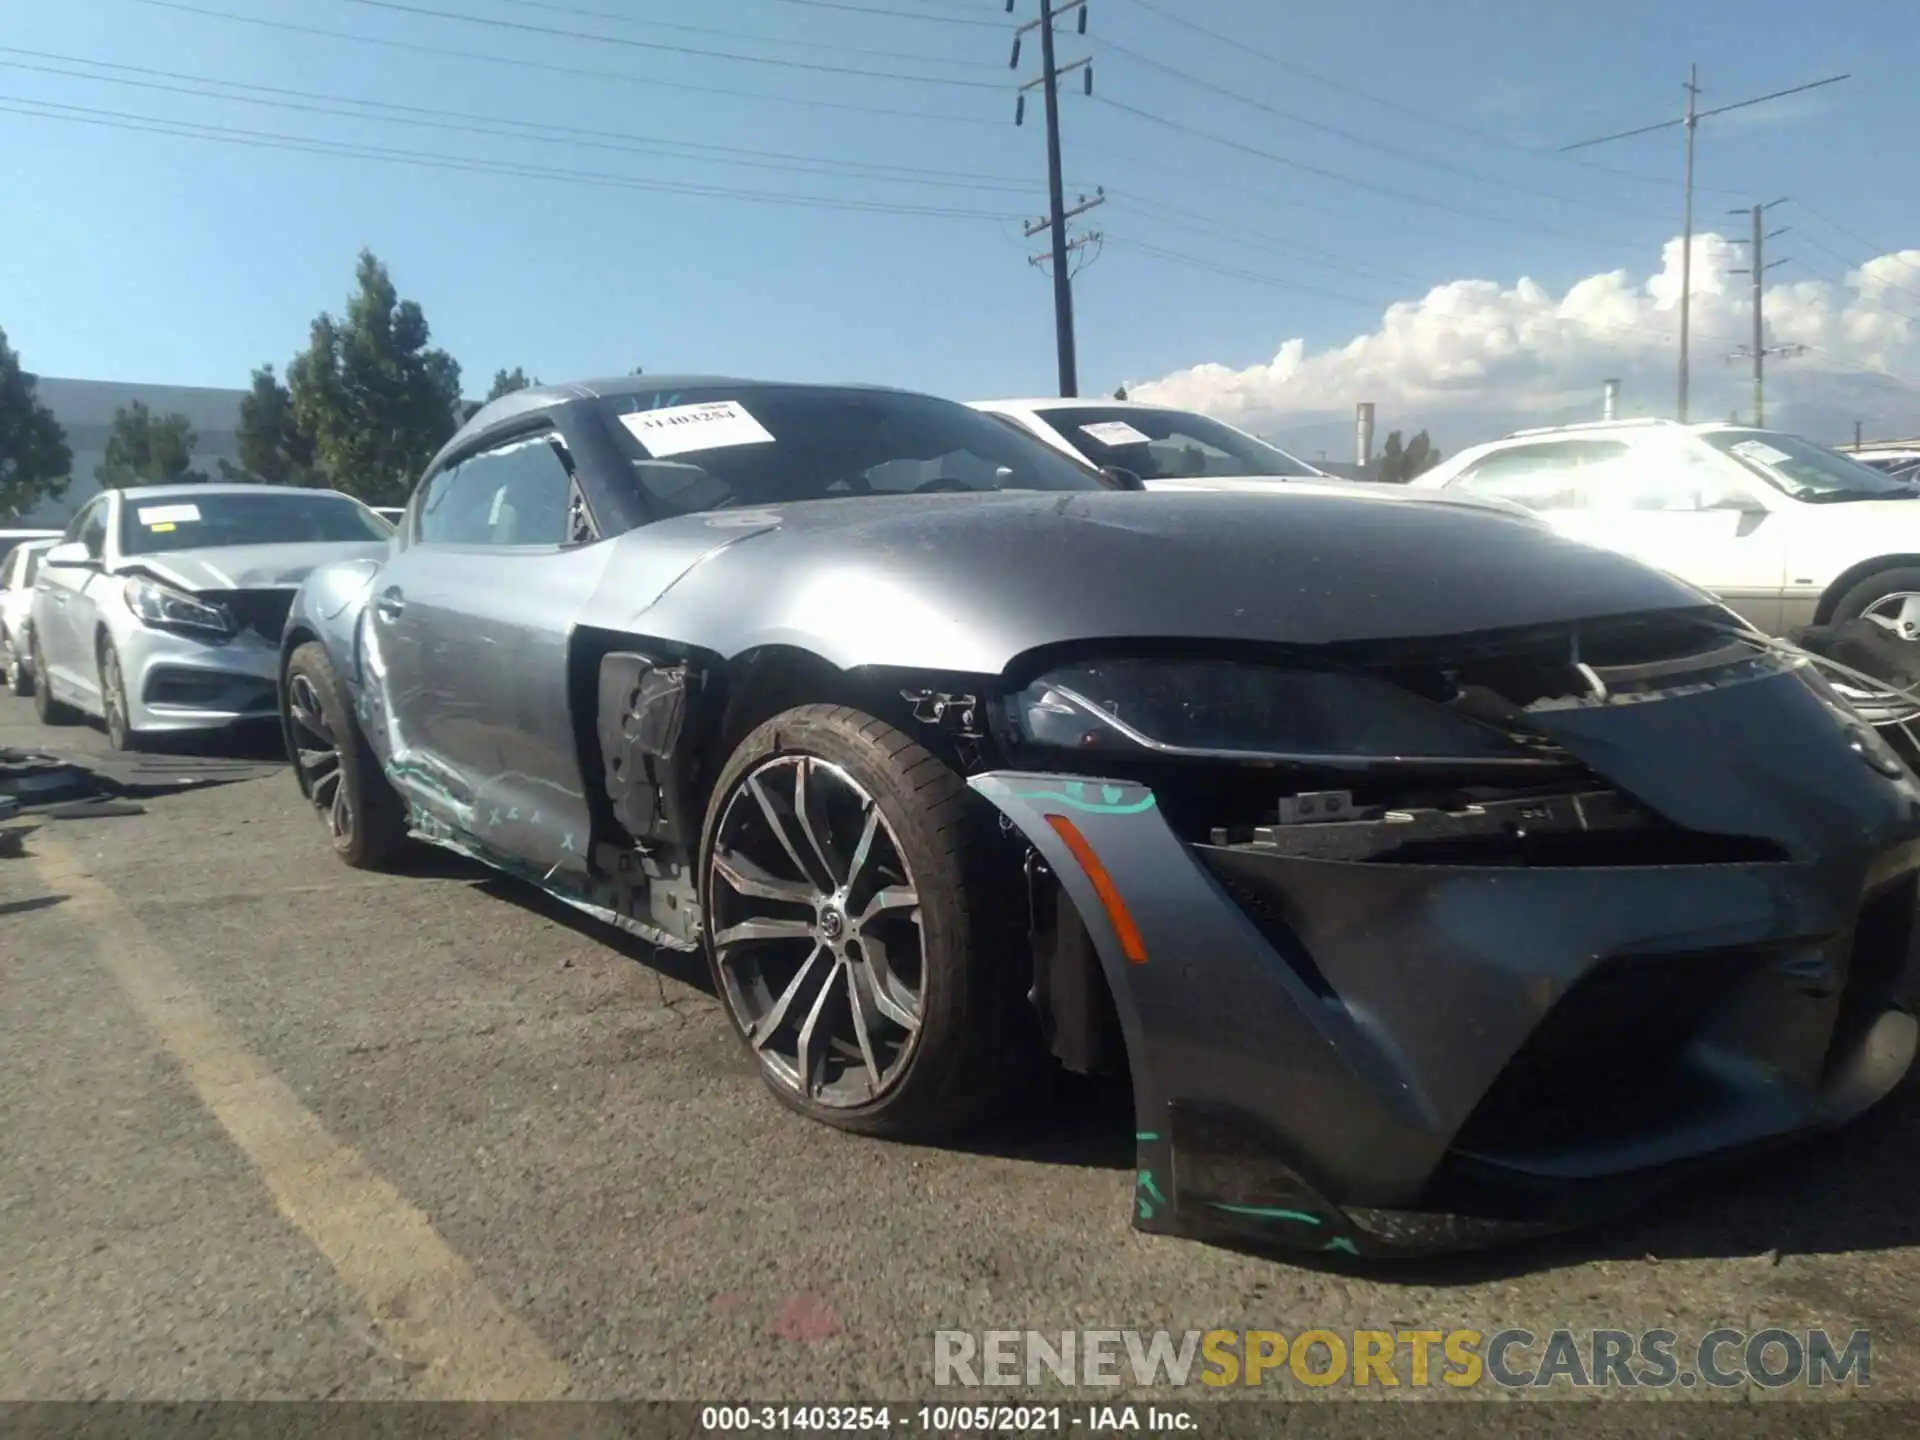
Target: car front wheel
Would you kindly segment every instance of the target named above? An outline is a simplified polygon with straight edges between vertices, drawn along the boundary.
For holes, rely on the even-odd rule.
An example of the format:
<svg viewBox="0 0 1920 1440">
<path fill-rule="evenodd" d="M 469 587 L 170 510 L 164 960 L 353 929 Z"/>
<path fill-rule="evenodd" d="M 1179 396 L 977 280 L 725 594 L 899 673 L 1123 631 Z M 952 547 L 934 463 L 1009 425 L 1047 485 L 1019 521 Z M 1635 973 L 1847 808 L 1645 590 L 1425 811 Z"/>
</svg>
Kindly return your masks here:
<svg viewBox="0 0 1920 1440">
<path fill-rule="evenodd" d="M 885 722 L 846 707 L 806 706 L 779 715 L 750 733 L 728 760 L 714 789 L 703 830 L 701 865 L 706 945 L 718 994 L 768 1086 L 788 1106 L 837 1128 L 902 1139 L 931 1139 L 984 1119 L 1008 1096 L 1035 1056 L 1032 1018 L 1024 1003 L 1015 908 L 987 874 L 976 813 L 962 780 L 940 760 Z"/>
<path fill-rule="evenodd" d="M 373 870 L 386 869 L 406 848 L 407 834 L 403 807 L 354 718 L 344 688 L 322 644 L 313 641 L 298 647 L 290 658 L 284 682 L 288 725 L 303 789 L 326 822 L 334 851 L 352 867 Z"/>
<path fill-rule="evenodd" d="M 124 674 L 117 651 L 111 641 L 102 639 L 98 655 L 98 669 L 103 716 L 109 742 L 114 749 L 121 751 L 137 751 L 143 747 L 145 737 L 131 724 L 129 703 Z"/>
<path fill-rule="evenodd" d="M 32 688 L 35 711 L 40 722 L 49 726 L 65 726 L 77 724 L 82 717 L 75 708 L 56 698 L 43 652 L 36 636 L 29 632 L 29 658 L 32 675 Z"/>
<path fill-rule="evenodd" d="M 9 633 L 4 642 L 5 668 L 0 678 L 8 692 L 17 697 L 25 697 L 33 694 L 33 683 L 26 636 Z"/>
</svg>

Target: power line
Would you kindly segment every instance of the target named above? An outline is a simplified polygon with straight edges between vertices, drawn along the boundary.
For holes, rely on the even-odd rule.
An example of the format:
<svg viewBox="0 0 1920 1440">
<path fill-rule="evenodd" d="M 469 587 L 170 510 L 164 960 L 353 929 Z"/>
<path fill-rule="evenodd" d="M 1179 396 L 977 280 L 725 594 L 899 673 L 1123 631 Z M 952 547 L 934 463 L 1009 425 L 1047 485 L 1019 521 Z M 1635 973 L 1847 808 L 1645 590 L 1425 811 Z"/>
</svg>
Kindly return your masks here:
<svg viewBox="0 0 1920 1440">
<path fill-rule="evenodd" d="M 634 48 L 653 52 L 691 56 L 821 73 L 955 87 L 1001 90 L 999 82 L 864 70 L 858 68 L 764 56 L 741 55 L 729 52 L 572 30 L 447 11 L 396 0 L 342 0 L 363 7 L 492 28 Z"/>
<path fill-rule="evenodd" d="M 940 64 L 979 69 L 991 63 L 977 59 L 844 44 L 836 41 L 806 40 L 760 35 L 756 33 L 638 17 L 613 11 L 554 3 L 550 0 L 500 0 L 505 3 L 534 11 L 686 33 L 701 34 L 746 41 L 750 43 L 820 50 L 929 64 Z M 900 15 L 907 20 L 929 19 L 939 21 L 949 17 Z M 962 20 L 956 23 L 992 25 L 990 21 L 979 22 Z"/>
<path fill-rule="evenodd" d="M 1621 213 L 1615 204 L 1546 190 L 1511 179 L 1453 164 L 1293 112 L 1217 82 L 1206 80 L 1114 41 L 1103 38 L 1098 42 L 1102 47 L 1194 87 L 1227 98 L 1302 127 L 1346 141 L 1351 144 L 1439 172 L 1537 197 L 1614 214 Z"/>
<path fill-rule="evenodd" d="M 1890 250 L 1883 246 L 1877 246 L 1860 235 L 1835 221 L 1805 201 L 1796 201 L 1798 207 L 1840 235 L 1870 251 L 1873 258 L 1890 258 L 1909 268 L 1920 272 L 1920 264 L 1906 259 L 1904 250 Z"/>
<path fill-rule="evenodd" d="M 183 138 L 217 141 L 266 149 L 408 164 L 421 167 L 621 189 L 865 213 L 942 217 L 1003 222 L 1022 218 L 1016 213 L 862 200 L 850 198 L 760 191 L 546 167 L 297 136 L 35 100 L 0 93 L 0 112 Z"/>
<path fill-rule="evenodd" d="M 1687 98 L 1684 113 L 1679 118 L 1622 131 L 1561 147 L 1566 153 L 1669 129 L 1677 125 L 1684 127 L 1685 146 L 1681 292 L 1679 306 L 1680 323 L 1676 418 L 1684 424 L 1688 419 L 1690 372 L 1690 327 L 1693 232 L 1694 170 L 1697 128 L 1700 120 L 1838 83 L 1849 78 L 1845 73 L 1701 111 L 1697 104 L 1700 93 L 1697 65 L 1691 66 L 1685 87 Z"/>
<path fill-rule="evenodd" d="M 1592 162 L 1571 159 L 1558 153 L 1521 144 L 1497 133 L 1470 126 L 1437 113 L 1415 108 L 1302 66 L 1253 45 L 1240 38 L 1223 34 L 1187 17 L 1173 13 L 1148 0 L 1128 0 L 1133 5 L 1167 23 L 1182 27 L 1271 65 L 1280 70 L 1341 94 L 1348 95 L 1420 122 L 1424 126 L 1447 129 L 1482 142 L 1542 160 L 1558 160 L 1587 169 L 1644 184 L 1666 186 L 1665 180 Z"/>
<path fill-rule="evenodd" d="M 1594 236 L 1462 207 L 1427 196 L 1374 183 L 1238 141 L 1104 96 L 1093 96 L 1095 102 L 1176 131 L 1283 166 L 1402 203 L 1447 213 L 1456 217 L 1590 242 Z"/>
<path fill-rule="evenodd" d="M 1030 185 L 1023 178 L 855 161 L 706 142 L 681 141 L 602 130 L 590 131 L 510 118 L 282 88 L 0 46 L 0 57 L 22 55 L 125 72 L 121 75 L 88 74 L 84 71 L 0 58 L 0 67 L 211 99 L 381 123 L 404 123 L 448 131 L 558 143 L 779 171 L 807 168 L 815 173 L 962 189 L 1026 192 Z M 206 89 L 207 84 L 285 98 L 267 99 Z M 342 106 L 401 112 L 396 115 L 369 115 Z M 182 85 L 164 84 L 161 80 L 190 82 Z"/>
<path fill-rule="evenodd" d="M 442 45 L 403 41 L 206 8 L 176 0 L 130 0 L 135 3 L 169 11 L 440 58 L 454 58 L 561 75 L 609 80 L 624 84 L 734 97 L 766 102 L 952 124 L 998 128 L 998 122 L 981 116 L 943 114 L 812 97 L 794 96 L 642 76 L 626 72 L 595 69 L 457 49 Z"/>
</svg>

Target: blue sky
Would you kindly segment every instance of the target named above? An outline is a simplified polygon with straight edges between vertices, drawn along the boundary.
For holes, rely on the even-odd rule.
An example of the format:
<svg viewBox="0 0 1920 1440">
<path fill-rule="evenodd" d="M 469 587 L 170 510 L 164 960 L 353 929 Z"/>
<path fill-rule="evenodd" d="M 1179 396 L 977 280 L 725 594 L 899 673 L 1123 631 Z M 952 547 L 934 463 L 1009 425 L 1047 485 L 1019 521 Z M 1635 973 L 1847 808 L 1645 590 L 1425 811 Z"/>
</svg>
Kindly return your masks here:
<svg viewBox="0 0 1920 1440">
<path fill-rule="evenodd" d="M 1037 0 L 893 0 L 404 0 L 13 0 L 0 44 L 0 328 L 41 374 L 239 387 L 254 364 L 285 364 L 318 311 L 341 308 L 361 245 L 381 255 L 479 392 L 501 365 L 559 379 L 634 367 L 890 381 L 956 395 L 1046 393 L 1054 386 L 1050 293 L 1019 222 L 1044 210 L 1044 149 L 1037 102 L 1016 129 L 1008 54 L 1012 24 L 1037 14 Z M 1850 70 L 1850 82 L 1701 125 L 1699 224 L 1732 228 L 1728 207 L 1785 196 L 1780 279 L 1836 281 L 1875 253 L 1920 242 L 1920 175 L 1913 142 L 1920 7 L 1900 0 L 1705 0 L 1523 5 L 1509 0 L 1357 0 L 1324 8 L 1246 0 L 1093 0 L 1087 38 L 1063 25 L 1062 58 L 1094 57 L 1096 96 L 1063 95 L 1068 182 L 1111 197 L 1084 221 L 1110 241 L 1076 282 L 1083 391 L 1212 362 L 1235 368 L 1267 362 L 1290 336 L 1316 351 L 1378 329 L 1384 309 L 1454 279 L 1535 280 L 1550 291 L 1619 267 L 1644 281 L 1678 227 L 1681 139 L 1677 129 L 1566 157 L 1555 146 L 1677 115 L 1688 61 L 1699 62 L 1706 107 Z M 443 157 L 440 167 L 271 147 L 291 144 Z M 183 125 L 228 131 L 223 141 L 173 134 Z M 785 195 L 873 209 L 774 203 Z"/>
</svg>

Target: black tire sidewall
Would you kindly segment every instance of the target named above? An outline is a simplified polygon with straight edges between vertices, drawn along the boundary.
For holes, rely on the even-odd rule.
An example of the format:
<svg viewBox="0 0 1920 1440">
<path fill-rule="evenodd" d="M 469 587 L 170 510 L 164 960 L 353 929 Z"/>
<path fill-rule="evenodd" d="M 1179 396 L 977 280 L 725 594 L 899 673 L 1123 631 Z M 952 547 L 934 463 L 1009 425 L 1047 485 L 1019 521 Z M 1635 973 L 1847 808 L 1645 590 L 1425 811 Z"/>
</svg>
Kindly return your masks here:
<svg viewBox="0 0 1920 1440">
<path fill-rule="evenodd" d="M 727 760 L 710 795 L 700 843 L 698 879 L 706 923 L 703 942 L 718 997 L 734 1031 L 777 1098 L 804 1115 L 840 1128 L 878 1134 L 935 1127 L 910 1117 L 937 1102 L 945 1074 L 956 1065 L 955 1051 L 979 1038 L 965 1033 L 966 1006 L 956 990 L 978 982 L 973 951 L 979 938 L 969 894 L 966 847 L 957 847 L 931 812 L 965 790 L 951 770 L 921 771 L 927 783 L 911 789 L 905 774 L 932 759 L 922 747 L 869 715 L 842 707 L 807 705 L 777 716 L 750 732 Z M 807 1100 L 766 1074 L 726 996 L 725 982 L 712 941 L 712 901 L 707 880 L 720 821 L 730 796 L 745 774 L 778 755 L 805 754 L 842 768 L 875 799 L 905 853 L 920 901 L 923 956 L 920 1024 L 905 1072 L 885 1096 L 860 1107 L 827 1107 Z"/>
<path fill-rule="evenodd" d="M 126 690 L 124 673 L 111 640 L 102 640 L 97 653 L 97 668 L 100 682 L 102 719 L 106 726 L 110 744 L 119 751 L 133 751 L 139 748 L 141 736 L 132 724 Z M 119 677 L 120 706 L 123 718 L 122 733 L 114 735 L 110 709 L 108 702 L 108 663 L 110 658 Z"/>
<path fill-rule="evenodd" d="M 30 637 L 29 659 L 32 677 L 32 690 L 36 714 L 41 723 L 51 726 L 62 726 L 74 724 L 78 718 L 78 713 L 57 698 L 36 638 Z"/>
<path fill-rule="evenodd" d="M 1836 624 L 1860 618 L 1870 605 L 1889 594 L 1907 591 L 1920 594 L 1920 566 L 1897 566 L 1871 573 L 1849 588 L 1835 604 L 1830 623 Z"/>
<path fill-rule="evenodd" d="M 285 682 L 289 687 L 296 673 L 309 681 L 318 697 L 324 718 L 333 732 L 342 785 L 346 790 L 350 811 L 349 834 L 342 836 L 327 830 L 333 850 L 354 868 L 373 869 L 380 868 L 404 846 L 405 836 L 401 804 L 384 777 L 353 716 L 343 686 L 323 646 L 310 641 L 296 649 L 287 665 Z"/>
</svg>

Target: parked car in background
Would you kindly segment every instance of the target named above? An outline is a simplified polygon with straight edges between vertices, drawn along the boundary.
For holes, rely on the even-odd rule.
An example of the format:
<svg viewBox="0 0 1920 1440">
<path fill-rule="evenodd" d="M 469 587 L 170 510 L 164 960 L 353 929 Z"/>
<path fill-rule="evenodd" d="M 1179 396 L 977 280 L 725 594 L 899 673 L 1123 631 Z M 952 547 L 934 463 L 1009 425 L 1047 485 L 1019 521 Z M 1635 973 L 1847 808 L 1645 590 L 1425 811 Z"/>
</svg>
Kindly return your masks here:
<svg viewBox="0 0 1920 1440">
<path fill-rule="evenodd" d="M 1271 486 L 1266 494 L 1123 493 L 1092 467 L 961 404 L 892 390 L 633 376 L 513 392 L 480 409 L 427 468 L 394 545 L 311 574 L 283 634 L 283 721 L 299 784 L 347 864 L 382 867 L 416 835 L 485 861 L 666 949 L 706 952 L 722 1007 L 772 1094 L 801 1114 L 854 1132 L 929 1139 L 1029 1097 L 1034 1062 L 1131 1076 L 1136 1124 L 1134 1223 L 1146 1229 L 1379 1256 L 1487 1244 L 1617 1209 L 1691 1166 L 1843 1123 L 1887 1094 L 1912 1064 L 1916 1022 L 1900 1008 L 1920 847 L 1920 786 L 1799 657 L 1775 652 L 1692 585 L 1514 516 L 1393 486 Z"/>
<path fill-rule="evenodd" d="M 1493 496 L 1531 508 L 1562 534 L 1633 556 L 1710 591 L 1764 632 L 1777 635 L 1800 626 L 1867 618 L 1908 639 L 1920 639 L 1920 489 L 1798 436 L 1723 423 L 1687 425 L 1649 418 L 1527 430 L 1461 452 L 1411 482 L 1415 488 Z"/>
<path fill-rule="evenodd" d="M 32 540 L 58 538 L 62 532 L 57 529 L 16 529 L 0 529 L 0 562 L 4 562 L 6 557 L 17 544 Z"/>
<path fill-rule="evenodd" d="M 48 724 L 70 723 L 84 715 L 102 718 L 115 748 L 134 749 L 152 735 L 223 728 L 241 720 L 274 717 L 279 633 L 296 589 L 309 570 L 325 561 L 385 552 L 390 531 L 366 506 L 336 492 L 261 485 L 195 484 L 106 491 L 86 502 L 59 543 L 44 551 L 32 602 L 29 641 L 36 709 Z"/>
<path fill-rule="evenodd" d="M 0 563 L 0 681 L 10 693 L 20 697 L 31 694 L 31 673 L 27 662 L 31 596 L 40 558 L 57 540 L 58 536 L 25 541 L 14 545 Z"/>
<path fill-rule="evenodd" d="M 1910 470 L 1920 465 L 1920 448 L 1910 447 L 1869 448 L 1856 450 L 1850 449 L 1840 452 L 1866 466 L 1888 473 L 1893 473 Z"/>
<path fill-rule="evenodd" d="M 1193 412 L 1135 402 L 1054 398 L 973 402 L 973 408 L 1001 417 L 1067 454 L 1098 467 L 1117 467 L 1138 476 L 1149 489 L 1264 489 L 1275 481 L 1331 478 L 1317 468 L 1235 427 Z"/>
</svg>

